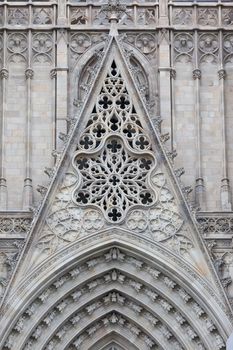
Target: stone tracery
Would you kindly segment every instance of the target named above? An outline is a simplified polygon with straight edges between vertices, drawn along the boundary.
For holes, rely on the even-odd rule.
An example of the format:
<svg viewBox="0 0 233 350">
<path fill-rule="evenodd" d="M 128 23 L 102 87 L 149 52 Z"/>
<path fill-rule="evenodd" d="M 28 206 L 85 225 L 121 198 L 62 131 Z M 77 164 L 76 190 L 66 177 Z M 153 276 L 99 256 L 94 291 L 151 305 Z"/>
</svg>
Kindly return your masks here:
<svg viewBox="0 0 233 350">
<path fill-rule="evenodd" d="M 155 203 L 157 197 L 150 185 L 150 175 L 156 165 L 155 159 L 152 153 L 148 152 L 151 142 L 142 127 L 126 88 L 125 83 L 114 61 L 113 62 L 106 78 L 92 115 L 79 141 L 79 149 L 84 151 L 78 151 L 74 157 L 74 165 L 81 176 L 79 183 L 78 188 L 74 193 L 74 199 L 76 203 L 82 206 L 87 205 L 92 205 L 102 210 L 105 214 L 106 221 L 115 222 L 122 221 L 130 208 L 136 206 L 150 206 Z"/>
</svg>

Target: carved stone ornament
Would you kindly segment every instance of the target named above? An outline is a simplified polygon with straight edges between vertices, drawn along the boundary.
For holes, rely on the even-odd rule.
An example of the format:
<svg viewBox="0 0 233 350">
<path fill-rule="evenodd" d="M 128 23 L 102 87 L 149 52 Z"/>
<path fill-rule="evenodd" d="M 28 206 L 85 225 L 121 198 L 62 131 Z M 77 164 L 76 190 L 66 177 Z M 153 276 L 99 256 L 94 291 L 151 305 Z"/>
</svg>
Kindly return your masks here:
<svg viewBox="0 0 233 350">
<path fill-rule="evenodd" d="M 193 9 L 191 8 L 174 8 L 173 11 L 173 24 L 176 25 L 191 25 L 193 20 Z"/>
<path fill-rule="evenodd" d="M 193 35 L 190 33 L 176 33 L 174 37 L 174 55 L 175 61 L 179 61 L 183 59 L 184 58 L 189 61 L 192 61 L 193 52 L 194 48 L 194 42 Z"/>
<path fill-rule="evenodd" d="M 157 37 L 153 34 L 149 32 L 142 33 L 138 34 L 129 32 L 131 33 L 125 33 L 120 35 L 120 41 L 124 43 L 124 42 L 129 44 L 136 48 L 142 53 L 149 59 L 153 58 L 156 56 L 157 42 Z"/>
<path fill-rule="evenodd" d="M 199 51 L 200 61 L 203 62 L 216 62 L 218 61 L 219 43 L 218 37 L 216 34 L 210 33 L 204 33 L 199 36 L 199 44 L 198 42 L 199 47 Z"/>
<path fill-rule="evenodd" d="M 53 22 L 53 9 L 51 8 L 42 8 L 34 7 L 33 10 L 33 24 L 38 25 L 45 25 L 52 24 Z"/>
<path fill-rule="evenodd" d="M 152 142 L 148 135 L 145 131 L 137 114 L 119 69 L 113 61 L 89 119 L 84 130 L 80 136 L 72 162 L 75 172 L 71 169 L 66 175 L 65 179 L 58 192 L 38 241 L 38 247 L 48 253 L 52 253 L 67 243 L 75 241 L 88 234 L 107 228 L 109 224 L 120 223 L 132 232 L 139 233 L 157 242 L 162 242 L 179 254 L 186 254 L 193 246 L 183 219 L 179 213 L 173 196 L 168 187 L 164 175 L 157 165 L 157 161 L 152 150 Z"/>
<path fill-rule="evenodd" d="M 122 16 L 126 13 L 127 7 L 119 2 L 121 1 L 119 0 L 109 0 L 107 4 L 102 5 L 100 12 L 103 12 L 109 20 L 116 19 L 118 22 Z"/>
<path fill-rule="evenodd" d="M 22 61 L 26 61 L 26 56 L 27 52 L 28 42 L 27 34 L 23 33 L 12 33 L 8 35 L 7 39 L 8 59 L 9 61 L 18 62 Z"/>
<path fill-rule="evenodd" d="M 202 26 L 217 26 L 218 24 L 218 9 L 210 8 L 199 8 L 198 11 L 198 24 Z"/>
<path fill-rule="evenodd" d="M 155 38 L 153 34 L 146 33 L 144 34 L 140 34 L 136 37 L 135 44 L 136 47 L 145 54 L 147 54 L 151 53 L 156 49 L 156 45 Z"/>
<path fill-rule="evenodd" d="M 78 32 L 80 33 L 75 32 L 71 32 L 69 48 L 70 48 L 69 57 L 71 66 L 74 67 L 76 63 L 83 54 L 89 49 L 93 50 L 93 58 L 100 58 L 101 52 L 103 49 L 104 45 L 107 45 L 109 38 L 108 34 L 106 33 L 88 33 Z M 90 60 L 89 67 L 87 67 L 87 71 L 89 68 L 89 72 L 93 77 L 93 74 L 91 66 L 93 65 L 93 60 Z M 102 44 L 102 47 L 95 50 L 95 45 L 97 45 L 98 44 Z M 89 92 L 89 88 L 88 86 L 88 90 Z"/>
<path fill-rule="evenodd" d="M 93 25 L 101 25 L 99 26 L 104 25 L 109 25 L 109 20 L 106 13 L 102 11 L 101 12 L 101 8 L 95 8 L 97 9 L 93 9 L 92 13 L 93 17 Z"/>
<path fill-rule="evenodd" d="M 74 158 L 74 165 L 81 175 L 82 181 L 81 188 L 74 193 L 75 202 L 82 206 L 92 205 L 102 209 L 105 214 L 106 219 L 114 222 L 123 220 L 129 208 L 136 206 L 152 205 L 156 200 L 156 195 L 152 189 L 149 181 L 148 172 L 152 172 L 155 167 L 156 162 L 152 154 L 149 150 L 150 146 L 150 141 L 144 133 L 126 89 L 125 85 L 117 68 L 114 62 L 105 82 L 100 95 L 93 114 L 86 129 L 80 139 L 79 146 L 80 151 L 78 151 Z M 87 151 L 92 151 L 94 156 L 88 157 Z M 113 136 L 114 132 L 119 135 Z M 127 151 L 126 144 L 129 148 Z"/>
<path fill-rule="evenodd" d="M 87 10 L 84 8 L 78 7 L 74 7 L 76 8 L 71 8 L 71 19 L 70 21 L 71 25 L 83 25 L 87 24 L 88 18 L 87 14 Z"/>
<path fill-rule="evenodd" d="M 217 217 L 202 217 L 198 218 L 198 221 L 204 234 L 207 235 L 213 233 L 231 233 L 233 230 L 233 219 L 232 217 L 228 217 L 224 218 L 216 216 Z"/>
<path fill-rule="evenodd" d="M 6 288 L 12 275 L 21 252 L 25 242 L 24 239 L 13 240 L 1 239 L 0 256 L 0 301 L 4 294 Z M 5 222 L 6 223 L 2 222 L 4 226 L 2 229 L 1 233 L 7 234 L 11 233 L 12 234 L 26 233 L 25 225 L 21 222 L 28 220 L 26 219 L 22 219 L 18 218 L 19 219 L 15 219 L 16 223 L 15 228 Z M 11 219 L 13 223 L 14 219 Z"/>
<path fill-rule="evenodd" d="M 222 9 L 222 24 L 225 26 L 232 26 L 233 24 L 233 9 L 231 8 L 227 8 Z"/>
<path fill-rule="evenodd" d="M 14 234 L 25 233 L 29 230 L 31 222 L 31 219 L 29 218 L 0 218 L 0 234 Z"/>
<path fill-rule="evenodd" d="M 231 34 L 225 34 L 223 38 L 223 51 L 224 61 L 227 62 L 232 62 L 233 60 L 233 35 Z"/>
<path fill-rule="evenodd" d="M 9 71 L 5 68 L 2 68 L 0 71 L 0 78 L 3 79 L 8 79 L 9 75 Z"/>
<path fill-rule="evenodd" d="M 142 8 L 138 8 L 137 15 L 137 24 L 142 25 L 152 25 L 156 24 L 157 20 L 156 17 L 156 13 L 155 9 L 151 8 L 144 9 Z"/>
<path fill-rule="evenodd" d="M 90 259 L 76 265 L 45 286 L 30 302 L 31 303 L 22 309 L 12 325 L 11 331 L 4 345 L 4 349 L 16 349 L 17 344 L 21 344 L 23 349 L 53 349 L 60 348 L 75 349 L 90 348 L 90 342 L 95 341 L 95 338 L 109 330 L 123 335 L 128 339 L 132 337 L 144 349 L 156 349 L 155 344 L 166 344 L 166 349 L 177 349 L 182 350 L 186 348 L 205 349 L 204 337 L 207 333 L 214 350 L 224 348 L 224 341 L 215 323 L 207 312 L 206 305 L 201 305 L 197 299 L 195 292 L 191 295 L 185 288 L 180 285 L 181 281 L 173 279 L 147 263 L 116 247 L 112 247 L 94 256 Z M 104 264 L 115 264 L 116 268 L 103 269 Z M 133 269 L 136 268 L 138 277 L 132 276 Z M 80 284 L 80 276 L 85 276 L 85 280 Z M 98 276 L 93 275 L 94 270 L 98 271 Z M 182 305 L 182 313 L 179 311 Z"/>
<path fill-rule="evenodd" d="M 193 78 L 194 80 L 199 79 L 201 79 L 201 70 L 199 69 L 194 69 L 193 72 Z"/>
<path fill-rule="evenodd" d="M 34 62 L 43 63 L 52 63 L 53 59 L 53 38 L 51 33 L 43 32 L 37 32 L 33 34 L 32 41 L 33 60 Z"/>
<path fill-rule="evenodd" d="M 8 24 L 13 25 L 27 25 L 29 21 L 29 12 L 28 8 L 19 8 L 21 7 L 15 8 L 10 8 L 12 7 L 8 8 L 8 13 L 7 20 Z"/>
<path fill-rule="evenodd" d="M 90 48 L 91 42 L 91 38 L 88 34 L 80 33 L 76 33 L 78 34 L 73 34 L 71 37 L 70 47 L 71 51 L 80 55 L 81 54 L 85 51 L 86 51 L 89 46 Z"/>
</svg>

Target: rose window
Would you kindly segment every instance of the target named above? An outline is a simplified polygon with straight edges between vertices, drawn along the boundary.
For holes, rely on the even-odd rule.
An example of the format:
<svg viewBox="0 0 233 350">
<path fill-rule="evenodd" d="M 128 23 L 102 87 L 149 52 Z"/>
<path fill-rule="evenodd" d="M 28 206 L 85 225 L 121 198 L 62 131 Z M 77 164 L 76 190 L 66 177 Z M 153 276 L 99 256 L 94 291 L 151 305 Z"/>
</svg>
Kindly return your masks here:
<svg viewBox="0 0 233 350">
<path fill-rule="evenodd" d="M 101 209 L 107 221 L 112 222 L 119 222 L 124 219 L 129 209 L 134 207 L 151 206 L 156 202 L 156 194 L 150 184 L 150 175 L 156 165 L 156 161 L 151 149 L 151 142 L 149 137 L 144 131 L 127 90 L 125 83 L 114 61 L 113 62 L 99 95 L 95 106 L 85 129 L 80 138 L 77 150 L 72 163 L 79 174 L 79 183 L 73 194 L 73 200 L 80 206 L 93 206 Z"/>
</svg>

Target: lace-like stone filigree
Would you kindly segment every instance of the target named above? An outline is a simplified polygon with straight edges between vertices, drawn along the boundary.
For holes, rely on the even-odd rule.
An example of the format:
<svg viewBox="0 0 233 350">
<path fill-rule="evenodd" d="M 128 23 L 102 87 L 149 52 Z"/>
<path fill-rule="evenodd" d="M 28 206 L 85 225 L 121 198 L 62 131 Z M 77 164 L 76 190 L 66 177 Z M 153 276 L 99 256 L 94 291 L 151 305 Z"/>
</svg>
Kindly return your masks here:
<svg viewBox="0 0 233 350">
<path fill-rule="evenodd" d="M 155 204 L 157 196 L 150 183 L 150 175 L 156 167 L 156 160 L 151 150 L 151 142 L 149 138 L 145 133 L 140 122 L 128 93 L 125 83 L 114 61 L 97 99 L 97 102 L 89 121 L 79 141 L 78 150 L 75 155 L 73 160 L 73 164 L 80 176 L 80 180 L 78 185 L 73 194 L 73 200 L 81 206 L 93 206 L 101 208 L 107 221 L 112 222 L 118 222 L 124 219 L 129 209 L 136 206 L 150 206 Z"/>
</svg>

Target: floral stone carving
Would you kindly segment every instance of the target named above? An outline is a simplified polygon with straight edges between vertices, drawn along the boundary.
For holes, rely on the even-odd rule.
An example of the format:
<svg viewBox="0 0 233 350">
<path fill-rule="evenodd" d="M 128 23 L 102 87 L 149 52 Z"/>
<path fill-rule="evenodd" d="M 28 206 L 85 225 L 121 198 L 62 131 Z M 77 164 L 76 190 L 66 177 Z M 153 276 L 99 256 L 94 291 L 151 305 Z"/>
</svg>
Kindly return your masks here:
<svg viewBox="0 0 233 350">
<path fill-rule="evenodd" d="M 52 24 L 53 18 L 53 12 L 52 8 L 33 8 L 33 24 L 40 25 L 45 25 Z"/>
<path fill-rule="evenodd" d="M 10 33 L 7 39 L 8 56 L 8 60 L 17 62 L 19 61 L 26 60 L 26 58 L 25 56 L 27 52 L 28 42 L 27 35 L 23 33 Z"/>
<path fill-rule="evenodd" d="M 33 51 L 33 58 L 34 62 L 38 62 L 42 63 L 46 62 L 50 63 L 52 62 L 53 46 L 53 39 L 51 33 L 43 32 L 38 32 L 33 35 L 32 47 Z"/>
<path fill-rule="evenodd" d="M 194 42 L 193 35 L 188 33 L 177 33 L 174 38 L 174 52 L 175 60 L 179 61 L 181 58 L 185 57 L 189 60 L 187 61 L 192 61 L 194 46 Z"/>
<path fill-rule="evenodd" d="M 73 170 L 71 165 L 50 209 L 45 226 L 39 238 L 38 245 L 42 250 L 52 253 L 64 245 L 79 239 L 89 234 L 107 229 L 109 225 L 120 224 L 128 230 L 144 236 L 156 242 L 161 242 L 180 254 L 184 254 L 193 247 L 184 221 L 179 212 L 178 207 L 166 181 L 165 176 L 158 165 L 155 153 L 152 149 L 152 143 L 141 122 L 130 97 L 124 81 L 117 66 L 113 60 L 86 126 L 80 136 L 72 162 Z"/>
<path fill-rule="evenodd" d="M 79 146 L 79 150 L 74 157 L 73 164 L 80 176 L 78 187 L 73 196 L 75 202 L 81 206 L 93 206 L 101 208 L 107 221 L 112 222 L 121 222 L 125 217 L 129 208 L 136 206 L 147 206 L 156 202 L 156 195 L 150 184 L 150 173 L 154 169 L 156 162 L 152 152 L 149 151 L 151 142 L 145 134 L 127 91 L 125 84 L 115 63 L 113 62 L 98 99 L 92 115 L 85 130 L 80 139 Z"/>
</svg>

